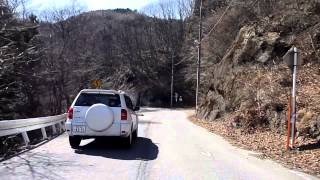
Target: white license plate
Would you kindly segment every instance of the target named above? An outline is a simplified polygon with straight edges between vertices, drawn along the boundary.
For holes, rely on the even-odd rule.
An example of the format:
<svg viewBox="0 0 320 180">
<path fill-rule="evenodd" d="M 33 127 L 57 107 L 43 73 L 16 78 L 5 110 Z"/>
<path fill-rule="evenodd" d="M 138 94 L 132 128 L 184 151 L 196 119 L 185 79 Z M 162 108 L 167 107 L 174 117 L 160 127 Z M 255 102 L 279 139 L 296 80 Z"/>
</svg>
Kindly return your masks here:
<svg viewBox="0 0 320 180">
<path fill-rule="evenodd" d="M 84 126 L 73 126 L 73 127 L 72 131 L 76 133 L 85 133 L 86 129 L 86 127 Z"/>
</svg>

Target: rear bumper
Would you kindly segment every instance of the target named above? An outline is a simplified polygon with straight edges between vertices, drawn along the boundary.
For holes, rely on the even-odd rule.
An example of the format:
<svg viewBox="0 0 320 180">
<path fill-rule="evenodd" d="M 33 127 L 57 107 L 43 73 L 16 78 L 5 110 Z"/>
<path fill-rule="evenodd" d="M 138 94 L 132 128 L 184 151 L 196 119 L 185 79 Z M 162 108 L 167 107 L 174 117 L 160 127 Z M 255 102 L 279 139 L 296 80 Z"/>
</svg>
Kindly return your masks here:
<svg viewBox="0 0 320 180">
<path fill-rule="evenodd" d="M 132 123 L 130 122 L 126 123 L 121 123 L 121 132 L 120 132 L 122 137 L 125 137 L 129 136 L 130 133 L 132 128 Z"/>
<path fill-rule="evenodd" d="M 104 131 L 99 132 L 91 130 L 85 123 L 73 123 L 69 121 L 68 120 L 65 124 L 67 134 L 70 136 L 92 137 L 104 137 L 108 136 L 115 137 L 125 137 L 129 136 L 131 128 L 131 122 L 112 123 L 114 124 L 111 127 Z M 73 126 L 85 126 L 85 133 L 73 132 Z"/>
</svg>

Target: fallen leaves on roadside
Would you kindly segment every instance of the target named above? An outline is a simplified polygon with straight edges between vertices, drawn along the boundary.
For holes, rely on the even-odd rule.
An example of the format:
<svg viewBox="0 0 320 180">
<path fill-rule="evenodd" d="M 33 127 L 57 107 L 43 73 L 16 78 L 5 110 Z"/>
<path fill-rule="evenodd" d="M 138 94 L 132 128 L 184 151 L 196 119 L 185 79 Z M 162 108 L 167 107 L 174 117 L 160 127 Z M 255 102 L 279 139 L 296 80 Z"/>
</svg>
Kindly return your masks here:
<svg viewBox="0 0 320 180">
<path fill-rule="evenodd" d="M 231 126 L 231 119 L 227 118 L 223 120 L 211 121 L 206 121 L 190 116 L 190 120 L 194 123 L 226 138 L 232 144 L 245 149 L 262 153 L 262 155 L 257 156 L 262 159 L 267 158 L 272 159 L 279 163 L 280 163 L 289 168 L 297 169 L 298 170 L 315 175 L 320 176 L 320 147 L 315 140 L 309 139 L 297 139 L 296 143 L 296 147 L 300 147 L 300 151 L 298 148 L 296 150 L 288 151 L 285 150 L 286 136 L 284 135 L 278 134 L 267 129 L 258 129 L 251 133 L 244 131 L 240 128 L 235 128 Z M 308 148 L 301 148 L 306 147 Z"/>
</svg>

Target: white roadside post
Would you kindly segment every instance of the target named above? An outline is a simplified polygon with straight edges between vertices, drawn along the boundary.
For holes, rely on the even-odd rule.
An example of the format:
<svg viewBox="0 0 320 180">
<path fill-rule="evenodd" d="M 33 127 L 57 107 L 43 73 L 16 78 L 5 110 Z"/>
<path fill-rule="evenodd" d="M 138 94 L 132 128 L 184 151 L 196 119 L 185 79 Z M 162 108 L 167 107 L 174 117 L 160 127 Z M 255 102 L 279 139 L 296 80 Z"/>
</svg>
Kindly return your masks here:
<svg viewBox="0 0 320 180">
<path fill-rule="evenodd" d="M 292 81 L 293 85 L 292 86 L 292 107 L 291 122 L 292 126 L 291 133 L 291 138 L 292 136 L 291 142 L 292 148 L 294 147 L 295 131 L 296 112 L 296 79 L 298 56 L 298 52 L 296 47 L 293 48 L 294 58 L 293 66 Z"/>
<path fill-rule="evenodd" d="M 57 130 L 55 124 L 51 126 L 52 128 L 53 134 L 57 134 Z"/>
<path fill-rule="evenodd" d="M 65 121 L 60 122 L 62 123 L 63 131 L 66 131 Z"/>
<path fill-rule="evenodd" d="M 65 125 L 62 121 L 59 123 L 61 130 L 61 132 L 64 132 L 65 130 Z"/>
<path fill-rule="evenodd" d="M 43 138 L 44 139 L 48 139 L 47 134 L 44 126 L 43 128 L 42 126 L 41 130 Z"/>
<path fill-rule="evenodd" d="M 179 95 L 176 91 L 175 94 L 175 103 L 179 102 L 178 101 L 178 97 Z"/>
<path fill-rule="evenodd" d="M 300 61 L 298 61 L 298 50 L 296 47 L 292 47 L 284 56 L 283 58 L 285 62 L 289 67 L 292 71 L 292 83 L 291 102 L 291 111 L 290 118 L 291 136 L 290 134 L 291 140 L 290 138 L 291 144 L 291 148 L 294 148 L 295 134 L 296 115 L 296 88 L 297 70 L 297 66 L 302 64 L 302 62 Z"/>
<path fill-rule="evenodd" d="M 27 132 L 23 132 L 21 133 L 23 138 L 23 139 L 26 146 L 29 146 L 30 140 L 28 136 Z"/>
</svg>

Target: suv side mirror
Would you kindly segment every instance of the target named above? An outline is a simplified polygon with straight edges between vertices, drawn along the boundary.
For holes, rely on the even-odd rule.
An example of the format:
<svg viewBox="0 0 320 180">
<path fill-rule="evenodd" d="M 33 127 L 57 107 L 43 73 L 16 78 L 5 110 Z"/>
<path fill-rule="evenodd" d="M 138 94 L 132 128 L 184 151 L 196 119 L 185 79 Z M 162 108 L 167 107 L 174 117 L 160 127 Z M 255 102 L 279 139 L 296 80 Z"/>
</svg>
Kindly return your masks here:
<svg viewBox="0 0 320 180">
<path fill-rule="evenodd" d="M 140 109 L 140 107 L 139 106 L 135 106 L 133 110 L 135 111 L 139 111 Z"/>
</svg>

